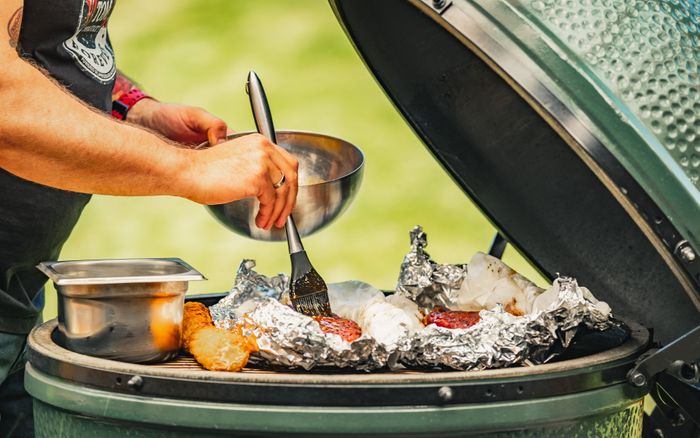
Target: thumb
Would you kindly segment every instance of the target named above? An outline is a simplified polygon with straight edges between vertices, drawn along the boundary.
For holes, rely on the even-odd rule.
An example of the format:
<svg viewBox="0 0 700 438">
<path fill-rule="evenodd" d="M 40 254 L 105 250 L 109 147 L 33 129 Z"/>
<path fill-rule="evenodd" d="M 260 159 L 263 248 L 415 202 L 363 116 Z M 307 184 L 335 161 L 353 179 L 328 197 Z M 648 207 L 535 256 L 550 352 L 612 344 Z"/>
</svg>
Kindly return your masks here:
<svg viewBox="0 0 700 438">
<path fill-rule="evenodd" d="M 207 139 L 211 145 L 216 145 L 220 141 L 226 139 L 228 129 L 225 122 L 204 110 L 197 108 L 196 110 L 190 112 L 189 123 L 192 130 L 206 135 Z"/>
<path fill-rule="evenodd" d="M 217 119 L 207 130 L 207 136 L 208 140 L 211 145 L 215 145 L 221 141 L 226 141 L 228 131 L 226 123 L 219 119 Z"/>
<path fill-rule="evenodd" d="M 226 137 L 221 137 L 219 132 L 214 128 L 210 128 L 207 132 L 207 137 L 209 144 L 213 146 L 214 145 L 218 144 L 220 140 L 222 140 Z"/>
</svg>

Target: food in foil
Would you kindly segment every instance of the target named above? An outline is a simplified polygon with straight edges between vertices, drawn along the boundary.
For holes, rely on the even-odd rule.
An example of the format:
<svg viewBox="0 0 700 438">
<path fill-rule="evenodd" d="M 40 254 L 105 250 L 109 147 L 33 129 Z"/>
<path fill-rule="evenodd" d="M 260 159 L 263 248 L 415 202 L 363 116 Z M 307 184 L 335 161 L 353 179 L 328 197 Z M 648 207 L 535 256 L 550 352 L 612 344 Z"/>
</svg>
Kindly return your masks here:
<svg viewBox="0 0 700 438">
<path fill-rule="evenodd" d="M 245 260 L 241 263 L 232 292 L 209 309 L 214 322 L 218 328 L 239 330 L 243 326 L 244 333 L 255 337 L 259 350 L 254 355 L 271 365 L 306 369 L 329 366 L 369 370 L 380 368 L 433 367 L 472 370 L 544 363 L 552 359 L 555 345 L 567 347 L 581 326 L 594 330 L 604 330 L 620 324 L 612 318 L 610 307 L 570 277 L 559 277 L 546 289 L 540 288 L 498 259 L 483 253 L 476 253 L 467 264 L 440 264 L 432 260 L 426 250 L 427 236 L 419 226 L 411 231 L 411 248 L 402 263 L 395 293 L 387 295 L 368 284 L 358 281 L 328 284 L 328 292 L 332 311 L 339 319 L 315 319 L 296 312 L 290 307 L 288 277 L 282 274 L 269 278 L 254 271 L 255 261 Z"/>
<path fill-rule="evenodd" d="M 329 297 L 332 310 L 340 316 L 356 321 L 360 326 L 364 334 L 375 341 L 377 346 L 371 354 L 372 367 L 380 367 L 385 365 L 394 368 L 400 366 L 398 359 L 412 347 L 411 340 L 417 330 L 422 329 L 421 314 L 416 304 L 406 298 L 394 295 L 388 297 L 382 292 L 370 285 L 359 281 L 348 281 L 329 285 Z"/>
<path fill-rule="evenodd" d="M 354 321 L 336 316 L 313 316 L 312 318 L 318 323 L 322 331 L 335 334 L 339 336 L 345 341 L 349 343 L 361 337 L 362 331 L 358 324 Z"/>
<path fill-rule="evenodd" d="M 329 300 L 334 314 L 341 318 L 354 322 L 360 329 L 361 335 L 356 338 L 325 331 L 313 318 L 296 312 L 289 306 L 288 285 L 284 276 L 267 277 L 254 271 L 255 261 L 245 259 L 239 267 L 235 283 L 229 294 L 209 309 L 217 327 L 228 328 L 243 323 L 245 328 L 255 336 L 260 350 L 256 355 L 272 365 L 310 369 L 319 366 L 349 367 L 361 370 L 377 369 L 386 366 L 398 366 L 400 354 L 411 349 L 411 338 L 415 330 L 422 328 L 418 307 L 408 299 L 401 297 L 387 297 L 380 291 L 370 285 L 357 281 L 351 281 L 328 285 Z"/>
<path fill-rule="evenodd" d="M 288 275 L 280 274 L 270 277 L 259 274 L 254 270 L 256 264 L 254 260 L 244 259 L 239 266 L 233 286 L 228 295 L 209 309 L 214 320 L 218 325 L 223 321 L 241 321 L 244 314 L 251 310 L 259 299 L 270 298 L 286 304 L 291 304 L 289 298 Z"/>
<path fill-rule="evenodd" d="M 424 325 L 436 324 L 436 326 L 451 329 L 463 329 L 468 328 L 480 321 L 480 317 L 479 312 L 471 311 L 452 311 L 439 307 L 433 308 L 433 310 L 426 314 L 423 320 Z"/>
<path fill-rule="evenodd" d="M 604 330 L 619 324 L 612 318 L 611 309 L 606 303 L 597 300 L 588 289 L 579 286 L 574 278 L 560 277 L 545 291 L 514 271 L 499 259 L 482 253 L 476 253 L 466 265 L 441 265 L 433 261 L 425 250 L 428 238 L 420 226 L 411 231 L 411 250 L 402 263 L 396 293 L 417 303 L 424 314 L 428 315 L 436 305 L 450 311 L 479 312 L 479 320 L 467 328 L 449 327 L 445 324 L 430 323 L 414 336 L 411 351 L 401 356 L 402 363 L 414 366 L 443 366 L 463 370 L 494 368 L 517 365 L 543 363 L 552 359 L 551 347 L 558 342 L 565 347 L 569 345 L 579 326 L 583 325 L 590 329 Z"/>
<path fill-rule="evenodd" d="M 247 363 L 251 352 L 257 351 L 257 345 L 252 335 L 244 335 L 240 325 L 235 326 L 228 329 L 222 329 L 215 326 L 208 310 L 202 303 L 189 302 L 185 304 L 183 320 L 183 348 L 190 353 L 200 365 L 209 370 L 220 371 L 240 371 Z"/>
<path fill-rule="evenodd" d="M 451 309 L 455 304 L 452 292 L 460 287 L 466 274 L 466 265 L 443 265 L 435 263 L 424 249 L 427 244 L 427 236 L 419 225 L 410 232 L 411 246 L 409 253 L 405 256 L 400 268 L 399 279 L 396 291 L 398 296 L 403 296 L 413 301 L 423 310 L 439 306 Z"/>
<path fill-rule="evenodd" d="M 451 296 L 454 301 L 454 308 L 469 311 L 478 311 L 484 309 L 491 309 L 498 305 L 504 306 L 505 310 L 516 316 L 523 315 L 531 312 L 535 298 L 544 291 L 533 283 L 516 272 L 499 259 L 477 251 L 466 266 L 464 278 L 460 286 L 451 292 Z"/>
<path fill-rule="evenodd" d="M 320 366 L 333 366 L 366 369 L 372 368 L 370 357 L 376 346 L 375 341 L 364 335 L 349 343 L 337 334 L 324 332 L 319 324 L 312 318 L 297 312 L 290 307 L 270 298 L 261 298 L 252 303 L 243 303 L 251 306 L 251 310 L 244 316 L 245 326 L 256 338 L 260 350 L 256 355 L 272 365 L 309 369 Z M 224 326 L 228 327 L 231 322 L 225 322 Z"/>
<path fill-rule="evenodd" d="M 529 313 L 534 298 L 544 290 L 513 270 L 499 259 L 480 252 L 476 253 L 468 264 L 439 264 L 433 261 L 425 250 L 427 243 L 427 236 L 421 227 L 417 226 L 411 232 L 411 250 L 404 258 L 400 270 L 399 279 L 396 289 L 397 294 L 408 298 L 415 302 L 425 311 L 437 306 L 453 310 L 476 311 L 492 308 L 497 305 L 508 306 L 513 314 Z"/>
</svg>

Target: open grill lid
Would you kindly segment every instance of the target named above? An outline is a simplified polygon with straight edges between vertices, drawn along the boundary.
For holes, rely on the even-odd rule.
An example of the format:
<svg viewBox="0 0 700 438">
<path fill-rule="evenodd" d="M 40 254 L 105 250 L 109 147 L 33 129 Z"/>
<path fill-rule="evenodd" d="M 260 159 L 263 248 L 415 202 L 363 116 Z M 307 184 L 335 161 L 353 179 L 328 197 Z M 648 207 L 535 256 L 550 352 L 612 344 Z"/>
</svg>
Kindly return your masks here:
<svg viewBox="0 0 700 438">
<path fill-rule="evenodd" d="M 616 313 L 654 328 L 658 341 L 670 341 L 700 324 L 700 120 L 699 29 L 700 8 L 681 2 L 589 2 L 493 0 L 472 1 L 446 0 L 331 0 L 332 7 L 359 54 L 395 106 L 452 178 L 483 211 L 505 237 L 550 280 L 558 273 L 575 276 L 598 297 L 609 302 Z"/>
</svg>

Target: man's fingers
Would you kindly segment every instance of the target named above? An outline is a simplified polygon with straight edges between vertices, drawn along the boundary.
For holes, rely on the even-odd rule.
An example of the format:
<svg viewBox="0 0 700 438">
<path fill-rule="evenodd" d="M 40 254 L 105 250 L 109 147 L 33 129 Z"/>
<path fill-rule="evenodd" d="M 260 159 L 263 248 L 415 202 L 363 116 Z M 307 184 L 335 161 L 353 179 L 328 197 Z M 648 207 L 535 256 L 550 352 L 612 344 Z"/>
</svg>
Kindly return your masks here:
<svg viewBox="0 0 700 438">
<path fill-rule="evenodd" d="M 207 130 L 207 138 L 210 145 L 216 145 L 218 142 L 218 137 L 216 131 L 212 129 Z"/>
<path fill-rule="evenodd" d="M 275 205 L 276 197 L 275 191 L 271 184 L 267 184 L 263 182 L 259 193 L 258 198 L 260 204 L 258 213 L 256 219 L 256 225 L 262 229 L 269 229 L 268 225 Z"/>
<path fill-rule="evenodd" d="M 285 207 L 277 221 L 276 226 L 280 228 L 284 226 L 287 216 L 292 213 L 295 206 L 298 192 L 298 160 L 287 151 L 278 146 L 276 148 L 282 157 L 288 164 L 292 171 L 291 175 L 295 176 L 289 178 L 289 189 L 287 193 L 287 199 Z"/>
<path fill-rule="evenodd" d="M 287 191 L 283 193 L 278 190 L 277 196 L 280 197 L 285 196 L 284 208 L 279 215 L 275 224 L 278 228 L 282 228 L 284 225 L 287 217 L 291 214 L 294 207 L 296 203 L 296 199 L 298 191 L 298 185 L 294 182 L 285 182 L 284 188 L 285 187 Z"/>
<path fill-rule="evenodd" d="M 285 224 L 286 219 L 292 212 L 295 206 L 298 192 L 298 185 L 289 185 L 286 195 L 287 200 L 286 201 L 284 210 L 281 213 L 277 221 L 276 226 L 281 229 Z"/>
<path fill-rule="evenodd" d="M 224 141 L 228 140 L 228 136 L 236 134 L 234 130 L 228 128 L 224 122 L 224 127 L 216 126 L 207 130 L 207 138 L 209 145 L 213 146 Z"/>
<path fill-rule="evenodd" d="M 266 225 L 266 228 L 270 228 L 274 224 L 279 223 L 280 219 L 280 215 L 285 209 L 287 201 L 287 195 L 289 190 L 289 186 L 286 182 L 286 175 L 285 178 L 285 183 L 275 189 L 275 195 L 276 197 L 273 210 L 271 215 Z M 276 174 L 281 174 L 279 170 Z"/>
<path fill-rule="evenodd" d="M 206 134 L 207 139 L 211 145 L 215 145 L 221 141 L 225 140 L 227 135 L 228 129 L 226 123 L 222 120 L 206 111 L 200 108 L 191 107 L 188 113 L 188 124 L 193 131 L 199 133 L 204 136 Z"/>
<path fill-rule="evenodd" d="M 211 145 L 215 145 L 222 141 L 226 141 L 228 132 L 227 125 L 222 120 L 216 119 L 206 131 L 208 140 Z"/>
<path fill-rule="evenodd" d="M 298 169 L 298 161 L 293 155 L 283 148 L 279 146 L 276 146 L 276 150 L 281 154 L 287 163 L 295 169 Z"/>
<path fill-rule="evenodd" d="M 274 217 L 275 225 L 281 228 L 294 207 L 298 186 L 298 179 L 296 159 L 292 157 L 291 161 L 283 154 L 287 152 L 275 145 L 275 151 L 270 155 L 273 162 L 285 176 L 285 181 L 284 185 L 286 187 L 284 192 L 278 190 L 278 197 L 282 197 L 285 199 L 280 203 L 283 207 L 280 211 L 278 216 Z"/>
</svg>

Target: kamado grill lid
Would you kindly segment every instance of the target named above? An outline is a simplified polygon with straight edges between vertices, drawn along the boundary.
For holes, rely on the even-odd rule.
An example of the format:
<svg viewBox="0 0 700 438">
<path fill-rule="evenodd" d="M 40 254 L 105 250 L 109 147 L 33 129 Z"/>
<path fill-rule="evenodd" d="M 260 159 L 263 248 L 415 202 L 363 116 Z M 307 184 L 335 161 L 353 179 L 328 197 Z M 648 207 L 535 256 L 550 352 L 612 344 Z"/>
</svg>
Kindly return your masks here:
<svg viewBox="0 0 700 438">
<path fill-rule="evenodd" d="M 575 276 L 598 297 L 609 302 L 616 314 L 635 319 L 654 329 L 658 341 L 670 341 L 700 324 L 700 52 L 700 9 L 688 2 L 588 2 L 492 0 L 473 1 L 427 0 L 331 0 L 332 7 L 359 54 L 393 103 L 456 183 L 475 201 L 503 235 L 550 280 L 558 273 Z"/>
</svg>

